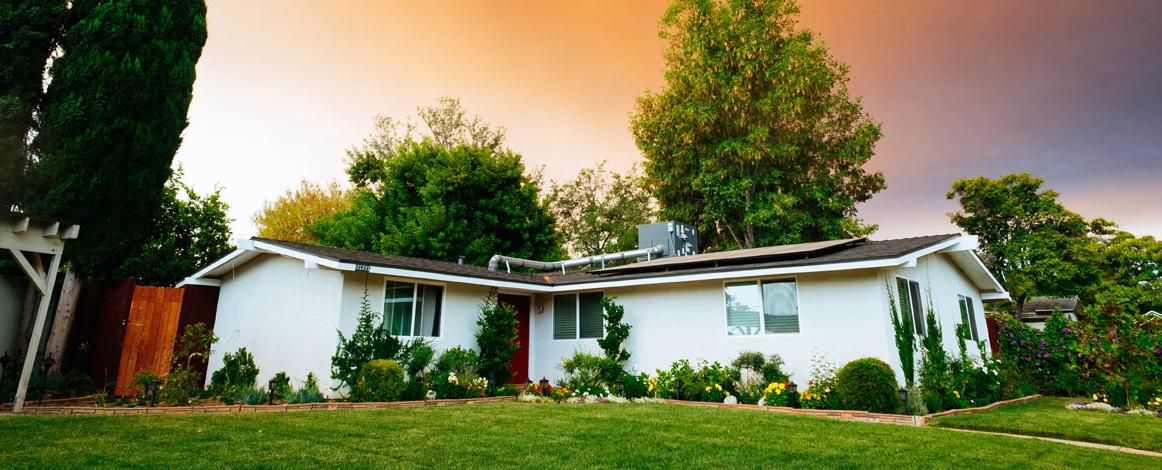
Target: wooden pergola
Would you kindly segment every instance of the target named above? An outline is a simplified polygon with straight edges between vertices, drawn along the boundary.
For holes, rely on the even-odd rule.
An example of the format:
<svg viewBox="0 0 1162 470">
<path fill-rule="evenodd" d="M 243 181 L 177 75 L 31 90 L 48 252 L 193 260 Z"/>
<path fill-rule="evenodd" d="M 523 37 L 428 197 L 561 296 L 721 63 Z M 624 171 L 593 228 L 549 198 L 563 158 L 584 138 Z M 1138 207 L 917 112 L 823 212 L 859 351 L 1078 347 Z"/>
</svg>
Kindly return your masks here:
<svg viewBox="0 0 1162 470">
<path fill-rule="evenodd" d="M 79 225 L 53 219 L 34 217 L 22 214 L 0 212 L 0 251 L 8 251 L 28 277 L 31 283 L 41 294 L 35 312 L 35 321 L 23 365 L 12 409 L 15 414 L 22 411 L 29 383 L 44 334 L 50 304 L 66 240 L 78 238 Z"/>
</svg>

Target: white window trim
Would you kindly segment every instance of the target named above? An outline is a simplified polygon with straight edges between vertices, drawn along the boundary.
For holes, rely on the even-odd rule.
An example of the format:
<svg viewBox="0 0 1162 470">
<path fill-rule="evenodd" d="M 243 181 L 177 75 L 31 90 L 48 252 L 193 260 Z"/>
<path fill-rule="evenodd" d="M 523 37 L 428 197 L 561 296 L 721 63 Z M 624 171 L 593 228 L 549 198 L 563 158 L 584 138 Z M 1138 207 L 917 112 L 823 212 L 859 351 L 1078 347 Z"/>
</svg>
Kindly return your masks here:
<svg viewBox="0 0 1162 470">
<path fill-rule="evenodd" d="M 926 323 L 926 319 L 927 313 L 923 305 L 919 305 L 922 324 L 920 324 L 923 333 L 917 333 L 915 330 L 915 323 L 913 326 L 913 334 L 918 337 L 922 338 L 927 337 L 929 332 Z M 911 283 L 915 282 L 917 286 L 917 289 L 920 289 L 920 281 L 904 275 L 896 274 L 895 279 L 903 279 L 909 281 L 909 296 L 911 291 Z M 913 312 L 907 312 L 908 315 L 912 317 L 914 324 L 916 320 L 914 316 L 912 316 Z M 909 304 L 912 304 L 915 299 L 909 297 Z M 937 313 L 936 318 L 938 324 L 940 321 L 940 317 Z M 895 295 L 899 295 L 897 282 L 895 287 L 897 291 Z M 898 297 L 897 299 L 897 310 L 900 306 Z M 922 292 L 917 291 L 918 296 L 922 296 Z M 922 297 L 920 299 L 922 304 L 923 299 Z"/>
<path fill-rule="evenodd" d="M 447 284 L 440 282 L 419 282 L 418 280 L 392 276 L 385 276 L 382 285 L 382 292 L 380 304 L 381 314 L 381 324 L 385 324 L 387 320 L 386 303 L 387 283 L 392 282 L 413 284 L 412 312 L 411 317 L 410 332 L 414 332 L 416 316 L 416 310 L 418 291 L 420 285 L 441 287 L 440 309 L 441 313 L 439 321 L 438 330 L 442 335 L 445 331 L 446 307 L 446 300 L 448 293 Z M 390 335 L 399 338 L 412 338 L 437 339 L 442 336 L 418 335 L 408 334 L 406 335 Z"/>
<path fill-rule="evenodd" d="M 799 287 L 798 276 L 788 277 L 762 277 L 726 280 L 722 281 L 722 309 L 723 333 L 730 338 L 743 338 L 761 336 L 777 336 L 802 334 L 803 330 L 801 302 Z M 760 333 L 753 335 L 731 335 L 729 321 L 726 298 L 726 290 L 727 284 L 754 283 L 759 287 L 760 299 L 762 295 L 761 282 L 793 282 L 795 287 L 796 316 L 800 317 L 799 332 L 781 332 L 771 333 L 767 332 L 765 322 L 765 302 L 759 307 L 763 310 L 759 311 L 760 323 Z"/>
<path fill-rule="evenodd" d="M 604 318 L 602 315 L 602 332 L 600 336 L 589 338 L 581 338 L 580 311 L 580 295 L 585 294 L 591 294 L 595 293 L 600 294 L 604 297 L 604 290 L 589 290 L 585 291 L 581 291 L 562 293 L 557 293 L 550 296 L 550 302 L 553 306 L 553 312 L 552 316 L 553 326 L 548 333 L 553 341 L 572 341 L 576 342 L 583 341 L 593 341 L 605 336 Z M 570 295 L 575 296 L 574 307 L 574 314 L 575 336 L 572 338 L 556 338 L 555 334 L 556 314 L 556 297 Z"/>
<path fill-rule="evenodd" d="M 976 312 L 975 299 L 969 295 L 962 294 L 958 294 L 958 312 L 960 307 L 959 303 L 962 298 L 969 307 L 969 311 L 965 312 L 966 319 L 969 323 L 969 337 L 967 340 L 975 342 L 980 341 L 979 326 L 976 322 L 975 315 Z M 977 333 L 973 339 L 973 332 L 976 331 Z"/>
</svg>

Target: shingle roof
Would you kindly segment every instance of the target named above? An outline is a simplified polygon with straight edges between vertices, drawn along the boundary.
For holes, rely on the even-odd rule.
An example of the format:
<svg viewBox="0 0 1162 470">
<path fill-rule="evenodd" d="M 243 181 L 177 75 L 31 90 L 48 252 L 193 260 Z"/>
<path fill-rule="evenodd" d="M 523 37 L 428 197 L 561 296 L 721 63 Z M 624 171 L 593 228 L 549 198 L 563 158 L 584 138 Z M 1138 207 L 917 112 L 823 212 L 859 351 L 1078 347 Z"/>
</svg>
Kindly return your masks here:
<svg viewBox="0 0 1162 470">
<path fill-rule="evenodd" d="M 388 267 L 462 276 L 543 285 L 565 285 L 604 281 L 661 277 L 690 274 L 725 272 L 767 268 L 779 268 L 897 258 L 959 236 L 959 234 L 944 234 L 879 241 L 859 241 L 838 247 L 833 250 L 805 254 L 799 253 L 792 258 L 722 260 L 716 264 L 664 265 L 661 269 L 642 272 L 623 272 L 595 269 L 580 271 L 531 274 L 501 271 L 489 271 L 486 267 L 409 257 L 386 255 L 370 252 L 348 250 L 309 244 L 254 237 L 253 240 L 272 244 L 341 262 L 383 267 Z"/>
<path fill-rule="evenodd" d="M 1059 309 L 1063 312 L 1070 312 L 1075 311 L 1079 303 L 1078 296 L 1058 297 L 1041 296 L 1028 298 L 1023 305 L 1022 314 L 1028 316 L 1033 316 L 1043 312 L 1046 315 L 1055 309 Z"/>
</svg>

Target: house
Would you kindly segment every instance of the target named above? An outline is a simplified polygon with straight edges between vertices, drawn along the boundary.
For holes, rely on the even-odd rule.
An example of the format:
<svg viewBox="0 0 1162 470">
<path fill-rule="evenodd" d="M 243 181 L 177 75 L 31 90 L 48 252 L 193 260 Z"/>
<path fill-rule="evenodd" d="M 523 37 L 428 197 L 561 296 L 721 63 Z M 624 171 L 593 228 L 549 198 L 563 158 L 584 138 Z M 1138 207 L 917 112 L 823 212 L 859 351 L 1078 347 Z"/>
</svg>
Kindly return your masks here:
<svg viewBox="0 0 1162 470">
<path fill-rule="evenodd" d="M 210 371 L 221 367 L 223 354 L 244 346 L 252 352 L 264 379 L 281 370 L 300 380 L 310 371 L 330 386 L 330 359 L 336 348 L 337 331 L 353 332 L 361 300 L 366 295 L 391 332 L 402 339 L 425 337 L 439 350 L 456 346 L 474 347 L 478 306 L 493 287 L 517 311 L 520 349 L 513 361 L 514 383 L 546 377 L 554 381 L 564 375 L 558 365 L 576 350 L 600 351 L 595 340 L 604 334 L 599 299 L 609 295 L 626 308 L 625 321 L 633 327 L 626 346 L 632 354 L 626 368 L 651 373 L 682 358 L 729 362 L 742 350 L 781 354 L 793 379 L 804 384 L 810 377 L 812 354 L 821 353 L 837 364 L 872 355 L 890 363 L 902 379 L 889 312 L 889 294 L 903 312 L 917 319 L 916 334 L 926 334 L 921 315 L 929 306 L 938 313 L 947 350 L 956 352 L 955 324 L 969 321 L 972 338 L 988 342 L 983 302 L 1008 300 L 1008 294 L 976 255 L 976 237 L 952 234 L 879 241 L 853 239 L 661 258 L 653 248 L 637 252 L 650 260 L 563 273 L 559 264 L 495 257 L 492 271 L 486 267 L 354 251 L 260 238 L 239 241 L 237 250 L 181 283 L 221 286 L 214 331 L 220 339 L 210 359 Z M 515 266 L 548 266 L 555 271 L 532 274 L 509 271 Z M 975 344 L 968 344 L 970 354 L 980 354 Z"/>
<path fill-rule="evenodd" d="M 1067 320 L 1074 321 L 1078 319 L 1077 312 L 1080 308 L 1080 301 L 1078 296 L 1057 297 L 1047 296 L 1039 296 L 1027 299 L 1023 306 L 1019 316 L 1019 320 L 1031 327 L 1040 330 L 1044 329 L 1045 323 L 1054 311 L 1059 311 Z"/>
</svg>

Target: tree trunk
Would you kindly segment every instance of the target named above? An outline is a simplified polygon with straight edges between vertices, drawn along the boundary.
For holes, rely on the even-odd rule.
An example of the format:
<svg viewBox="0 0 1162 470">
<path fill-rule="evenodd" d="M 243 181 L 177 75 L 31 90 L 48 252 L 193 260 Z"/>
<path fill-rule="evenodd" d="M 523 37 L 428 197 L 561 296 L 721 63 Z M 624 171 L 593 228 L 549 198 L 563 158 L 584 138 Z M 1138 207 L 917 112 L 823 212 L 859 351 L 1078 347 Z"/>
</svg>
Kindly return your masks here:
<svg viewBox="0 0 1162 470">
<path fill-rule="evenodd" d="M 73 321 L 79 296 L 83 281 L 77 277 L 74 271 L 70 268 L 66 273 L 61 289 L 61 293 L 49 336 L 46 344 L 44 357 L 52 357 L 55 361 L 49 371 L 52 375 L 60 373 L 66 346 Z"/>
</svg>

